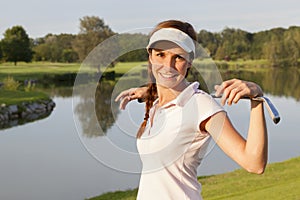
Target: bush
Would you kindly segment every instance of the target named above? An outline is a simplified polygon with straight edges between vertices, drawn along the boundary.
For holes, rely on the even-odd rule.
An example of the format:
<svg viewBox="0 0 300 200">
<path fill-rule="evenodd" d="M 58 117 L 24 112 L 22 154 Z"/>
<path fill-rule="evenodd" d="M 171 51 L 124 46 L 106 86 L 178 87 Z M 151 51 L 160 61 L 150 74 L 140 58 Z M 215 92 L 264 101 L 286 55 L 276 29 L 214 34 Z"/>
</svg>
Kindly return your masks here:
<svg viewBox="0 0 300 200">
<path fill-rule="evenodd" d="M 9 76 L 3 80 L 3 89 L 5 90 L 16 91 L 20 85 L 20 83 L 18 81 L 14 80 L 14 78 L 10 76 Z"/>
<path fill-rule="evenodd" d="M 24 85 L 24 88 L 25 92 L 29 92 L 34 90 L 35 86 L 35 82 L 30 80 L 31 81 L 26 82 L 28 83 Z"/>
</svg>

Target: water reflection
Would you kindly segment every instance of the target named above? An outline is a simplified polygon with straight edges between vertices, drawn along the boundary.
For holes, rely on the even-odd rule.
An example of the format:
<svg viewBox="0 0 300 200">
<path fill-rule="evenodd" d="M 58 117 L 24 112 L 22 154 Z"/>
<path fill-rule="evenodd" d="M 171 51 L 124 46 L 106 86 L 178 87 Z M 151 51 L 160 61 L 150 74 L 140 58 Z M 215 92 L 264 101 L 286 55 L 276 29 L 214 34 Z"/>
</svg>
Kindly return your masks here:
<svg viewBox="0 0 300 200">
<path fill-rule="evenodd" d="M 223 73 L 224 79 L 234 78 L 239 78 L 256 82 L 261 86 L 265 93 L 271 94 L 275 96 L 279 96 L 292 97 L 299 101 L 300 99 L 300 70 L 295 68 L 289 68 L 285 69 L 282 68 L 278 69 L 259 70 L 255 71 L 244 71 L 240 70 L 234 71 L 230 71 Z"/>
<path fill-rule="evenodd" d="M 107 77 L 98 76 L 98 81 L 92 80 L 87 84 L 81 84 L 83 79 L 83 81 L 87 80 L 85 76 L 78 75 L 75 82 L 73 94 L 73 99 L 74 111 L 75 113 L 81 128 L 80 132 L 82 132 L 84 136 L 89 138 L 101 136 L 105 135 L 109 129 L 113 126 L 118 118 L 120 110 L 119 109 L 119 103 L 114 101 L 115 97 L 123 90 L 145 84 L 147 82 L 147 78 L 145 76 L 145 70 L 147 70 L 146 66 L 138 64 L 137 66 L 133 66 L 131 70 L 123 75 L 116 80 L 107 80 Z"/>
<path fill-rule="evenodd" d="M 96 91 L 89 90 L 89 85 L 82 86 L 81 88 L 77 88 L 77 92 L 76 93 L 80 95 L 78 101 L 75 105 L 74 111 L 78 118 L 81 124 L 83 134 L 87 137 L 95 137 L 104 135 L 107 131 L 115 122 L 114 116 L 117 116 L 119 112 L 118 106 L 111 98 L 115 83 L 111 81 L 99 81 L 96 87 Z M 91 95 L 91 92 L 95 92 L 94 95 Z M 94 111 L 96 115 L 93 115 Z"/>
</svg>

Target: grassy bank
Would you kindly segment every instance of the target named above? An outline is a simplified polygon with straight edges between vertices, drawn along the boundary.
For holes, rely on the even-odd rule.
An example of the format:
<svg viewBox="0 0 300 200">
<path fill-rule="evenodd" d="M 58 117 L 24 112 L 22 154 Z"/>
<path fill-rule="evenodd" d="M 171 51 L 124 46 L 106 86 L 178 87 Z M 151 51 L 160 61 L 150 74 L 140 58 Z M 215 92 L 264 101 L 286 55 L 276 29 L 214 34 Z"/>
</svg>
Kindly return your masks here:
<svg viewBox="0 0 300 200">
<path fill-rule="evenodd" d="M 251 174 L 241 169 L 228 173 L 199 178 L 199 182 L 201 182 L 203 187 L 202 190 L 202 195 L 205 200 L 262 200 L 260 199 L 269 200 L 280 200 L 285 199 L 292 200 L 296 200 L 300 199 L 300 169 L 299 165 L 300 161 L 300 156 L 283 162 L 270 164 L 268 165 L 264 174 L 260 175 Z M 137 189 L 134 190 L 122 191 L 107 193 L 100 196 L 89 199 L 90 200 L 135 200 Z"/>
<path fill-rule="evenodd" d="M 60 74 L 71 73 L 75 73 L 79 70 L 80 64 L 74 63 L 71 64 L 65 63 L 36 62 L 28 63 L 20 62 L 17 66 L 14 66 L 13 63 L 4 63 L 0 64 L 0 81 L 4 79 L 5 77 L 10 76 L 14 77 L 15 80 L 23 81 L 24 80 L 35 79 L 35 80 L 44 78 L 44 75 L 51 74 Z"/>
<path fill-rule="evenodd" d="M 0 83 L 6 76 L 11 76 L 15 79 L 21 81 L 31 79 L 41 79 L 45 77 L 45 75 L 52 75 L 75 74 L 79 72 L 90 73 L 98 71 L 89 67 L 82 67 L 80 63 L 59 63 L 41 62 L 37 62 L 27 63 L 21 62 L 16 66 L 14 66 L 13 63 L 4 63 L 0 64 Z M 122 74 L 137 66 L 139 66 L 147 62 L 130 62 L 126 63 L 117 63 L 114 68 L 107 68 L 106 71 L 114 71 L 118 73 Z"/>
<path fill-rule="evenodd" d="M 18 105 L 22 103 L 23 102 L 33 102 L 39 100 L 45 99 L 49 99 L 49 96 L 46 94 L 42 92 L 36 91 L 20 91 L 22 90 L 11 91 L 0 89 L 0 104 L 11 105 Z"/>
</svg>

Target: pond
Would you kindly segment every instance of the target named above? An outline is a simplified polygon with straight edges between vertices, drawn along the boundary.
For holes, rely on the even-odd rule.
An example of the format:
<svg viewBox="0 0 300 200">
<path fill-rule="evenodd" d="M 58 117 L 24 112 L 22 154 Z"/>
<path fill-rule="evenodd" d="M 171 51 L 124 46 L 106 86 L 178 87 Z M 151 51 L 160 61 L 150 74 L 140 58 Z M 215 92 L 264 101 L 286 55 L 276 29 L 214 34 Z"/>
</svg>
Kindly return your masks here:
<svg viewBox="0 0 300 200">
<path fill-rule="evenodd" d="M 82 92 L 73 98 L 71 88 L 67 89 L 52 88 L 49 92 L 57 105 L 49 117 L 41 120 L 7 129 L 0 130 L 0 158 L 1 162 L 0 173 L 0 199 L 61 199 L 65 200 L 83 199 L 101 194 L 108 191 L 123 190 L 137 187 L 139 179 L 139 172 L 141 164 L 137 157 L 134 136 L 143 116 L 143 104 L 132 102 L 128 105 L 128 109 L 124 111 L 117 110 L 118 105 L 110 102 L 112 93 L 115 93 L 113 83 L 102 83 L 100 93 L 96 92 L 96 109 L 89 98 Z M 269 163 L 281 161 L 300 155 L 299 115 L 300 111 L 300 74 L 298 70 L 272 70 L 261 72 L 237 72 L 224 74 L 224 78 L 238 77 L 258 82 L 266 92 L 266 96 L 270 98 L 281 114 L 281 121 L 276 125 L 271 121 L 266 111 L 267 126 L 269 133 Z M 212 142 L 208 152 L 201 166 L 198 170 L 198 175 L 208 175 L 228 172 L 240 168 L 232 161 Z M 242 132 L 246 132 L 248 124 L 249 101 L 243 100 L 239 104 L 229 107 L 225 107 L 234 124 Z M 92 115 L 95 109 L 95 116 Z"/>
</svg>

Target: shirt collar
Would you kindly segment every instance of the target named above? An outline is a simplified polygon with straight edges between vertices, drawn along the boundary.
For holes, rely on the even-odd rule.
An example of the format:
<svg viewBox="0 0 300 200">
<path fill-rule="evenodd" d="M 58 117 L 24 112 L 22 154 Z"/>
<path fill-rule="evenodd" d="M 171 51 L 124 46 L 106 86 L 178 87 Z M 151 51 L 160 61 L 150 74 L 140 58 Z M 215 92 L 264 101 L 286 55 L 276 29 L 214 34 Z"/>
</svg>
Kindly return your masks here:
<svg viewBox="0 0 300 200">
<path fill-rule="evenodd" d="M 167 103 L 163 106 L 162 107 L 164 108 L 169 106 L 173 104 L 177 105 L 181 107 L 183 107 L 193 95 L 194 94 L 198 91 L 199 83 L 197 82 L 193 82 L 186 88 L 173 100 L 168 103 Z M 158 103 L 158 99 L 157 98 L 153 104 L 154 105 L 156 105 Z"/>
</svg>

